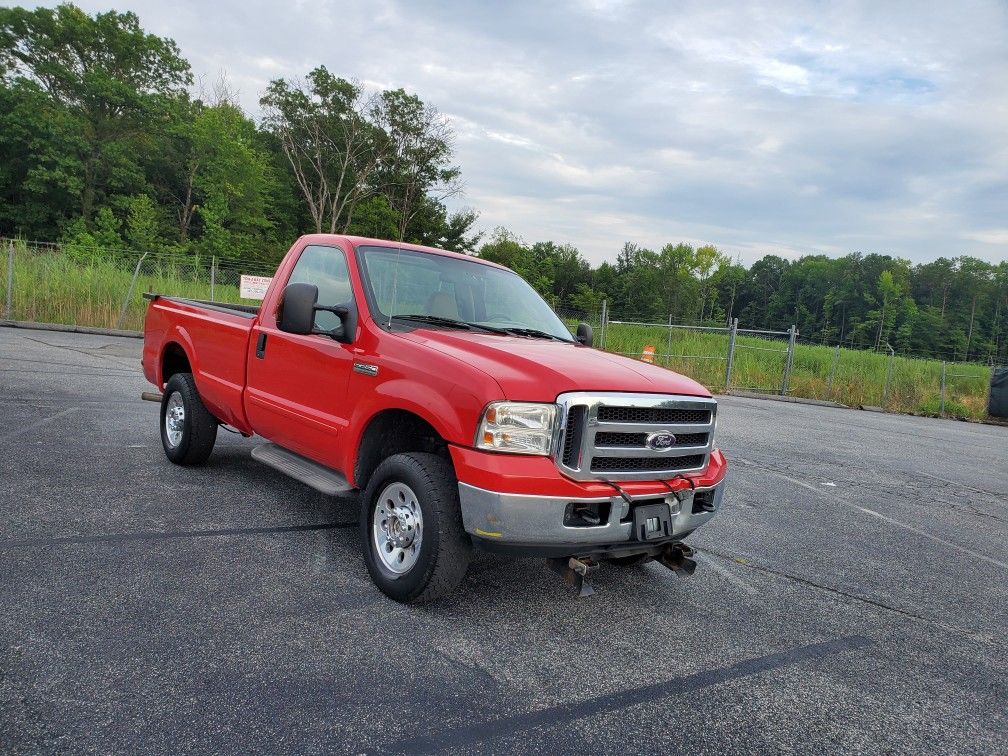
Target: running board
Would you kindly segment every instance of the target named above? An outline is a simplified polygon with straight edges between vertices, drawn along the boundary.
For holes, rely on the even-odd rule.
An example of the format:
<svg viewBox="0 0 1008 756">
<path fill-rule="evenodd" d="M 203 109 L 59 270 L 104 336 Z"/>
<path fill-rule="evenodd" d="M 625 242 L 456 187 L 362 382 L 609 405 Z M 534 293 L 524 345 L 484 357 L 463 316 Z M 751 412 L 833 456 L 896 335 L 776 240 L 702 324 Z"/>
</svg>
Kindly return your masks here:
<svg viewBox="0 0 1008 756">
<path fill-rule="evenodd" d="M 327 495 L 336 495 L 349 492 L 353 490 L 345 478 L 337 472 L 288 450 L 271 443 L 266 443 L 253 448 L 251 454 L 254 459 L 278 470 Z"/>
</svg>

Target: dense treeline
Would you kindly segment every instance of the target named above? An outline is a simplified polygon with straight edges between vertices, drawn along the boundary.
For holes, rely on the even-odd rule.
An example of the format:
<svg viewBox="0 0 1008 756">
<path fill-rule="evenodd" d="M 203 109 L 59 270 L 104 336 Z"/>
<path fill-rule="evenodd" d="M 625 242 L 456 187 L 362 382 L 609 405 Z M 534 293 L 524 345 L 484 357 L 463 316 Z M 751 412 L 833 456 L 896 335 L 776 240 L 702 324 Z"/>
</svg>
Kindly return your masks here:
<svg viewBox="0 0 1008 756">
<path fill-rule="evenodd" d="M 340 231 L 423 242 L 468 251 L 476 244 L 475 212 L 448 213 L 443 201 L 460 190 L 459 171 L 452 163 L 452 134 L 446 117 L 402 89 L 371 94 L 319 66 L 303 82 L 275 80 L 261 96 L 265 117 L 259 125 L 243 112 L 223 83 L 194 97 L 192 71 L 173 41 L 145 33 L 136 14 L 111 12 L 90 16 L 68 3 L 53 9 L 0 8 L 0 233 L 44 240 L 63 239 L 109 247 L 276 260 L 294 237 L 307 231 Z"/>
<path fill-rule="evenodd" d="M 173 41 L 144 32 L 135 14 L 111 12 L 90 16 L 71 4 L 51 9 L 0 8 L 0 235 L 71 242 L 71 248 L 153 250 L 275 262 L 295 237 L 306 232 L 343 232 L 419 242 L 480 255 L 515 268 L 558 308 L 594 316 L 605 299 L 613 317 L 625 320 L 724 323 L 736 316 L 745 327 L 783 328 L 796 323 L 804 339 L 875 349 L 891 344 L 897 351 L 958 359 L 1004 360 L 1008 349 L 1008 263 L 993 265 L 965 255 L 918 265 L 885 255 L 855 253 L 836 259 L 816 254 L 791 261 L 770 253 L 746 269 L 712 246 L 670 244 L 653 251 L 628 242 L 612 261 L 593 268 L 574 247 L 549 241 L 530 244 L 501 228 L 485 240 L 474 230 L 476 211 L 449 212 L 444 202 L 461 191 L 461 171 L 454 163 L 450 122 L 433 107 L 401 89 L 373 93 L 318 66 L 301 81 L 275 79 L 261 94 L 262 117 L 259 123 L 244 113 L 223 82 L 209 90 L 195 85 L 190 67 Z"/>
<path fill-rule="evenodd" d="M 610 318 L 629 321 L 720 324 L 738 317 L 741 327 L 783 329 L 796 324 L 803 340 L 881 350 L 888 344 L 901 353 L 961 360 L 1004 361 L 1008 347 L 1008 261 L 995 265 L 967 256 L 915 265 L 887 255 L 853 253 L 837 259 L 813 254 L 794 261 L 768 254 L 747 269 L 713 247 L 671 243 L 655 251 L 627 243 L 614 263 L 604 262 L 595 270 L 570 246 L 547 242 L 528 245 L 502 229 L 480 248 L 480 254 L 517 270 L 558 307 L 586 317 L 598 312 L 604 298 L 607 302 Z"/>
</svg>

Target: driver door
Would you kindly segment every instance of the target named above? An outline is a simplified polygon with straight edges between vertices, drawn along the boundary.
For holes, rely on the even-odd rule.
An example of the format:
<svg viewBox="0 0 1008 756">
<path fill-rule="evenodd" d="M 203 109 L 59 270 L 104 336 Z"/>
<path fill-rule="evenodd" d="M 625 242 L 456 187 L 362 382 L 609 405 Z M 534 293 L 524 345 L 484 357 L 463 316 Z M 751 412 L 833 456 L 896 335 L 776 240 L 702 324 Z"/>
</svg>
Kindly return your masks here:
<svg viewBox="0 0 1008 756">
<path fill-rule="evenodd" d="M 348 422 L 350 410 L 347 399 L 347 388 L 353 361 L 353 345 L 338 342 L 326 335 L 304 335 L 287 333 L 277 328 L 275 312 L 263 314 L 252 335 L 252 345 L 248 359 L 246 409 L 251 425 L 258 433 L 276 444 L 335 469 L 339 444 Z M 318 287 L 318 305 L 336 305 L 354 301 L 345 251 L 336 247 L 309 245 L 302 250 L 285 286 L 291 283 L 309 283 Z M 316 312 L 315 319 L 316 328 L 330 330 L 340 323 L 338 317 L 331 312 Z"/>
</svg>

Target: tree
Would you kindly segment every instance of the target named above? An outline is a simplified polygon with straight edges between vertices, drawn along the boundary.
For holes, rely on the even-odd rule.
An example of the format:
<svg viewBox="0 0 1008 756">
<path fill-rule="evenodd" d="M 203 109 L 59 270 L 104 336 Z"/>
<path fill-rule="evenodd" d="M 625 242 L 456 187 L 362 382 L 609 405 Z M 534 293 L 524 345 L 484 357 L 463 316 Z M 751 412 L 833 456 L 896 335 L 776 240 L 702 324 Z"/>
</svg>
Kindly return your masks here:
<svg viewBox="0 0 1008 756">
<path fill-rule="evenodd" d="M 384 135 L 382 154 L 383 162 L 383 188 L 391 204 L 399 215 L 399 239 L 404 240 L 409 227 L 427 197 L 438 203 L 462 192 L 459 168 L 451 164 L 454 132 L 448 119 L 433 106 L 424 104 L 417 96 L 409 94 L 400 88 L 382 93 L 375 115 Z"/>
<path fill-rule="evenodd" d="M 886 311 L 891 301 L 900 293 L 899 288 L 895 282 L 891 271 L 886 270 L 880 273 L 878 285 L 881 301 L 881 310 L 879 318 L 879 323 L 878 332 L 875 345 L 875 350 L 878 351 L 882 344 L 882 335 L 884 330 Z"/>
<path fill-rule="evenodd" d="M 787 318 L 781 318 L 779 313 L 775 312 L 771 305 L 775 304 L 774 295 L 790 265 L 789 261 L 776 255 L 769 254 L 757 261 L 750 267 L 746 290 L 746 298 L 741 311 L 740 319 L 745 323 L 764 328 L 778 328 L 785 327 L 790 324 L 784 322 Z"/>
<path fill-rule="evenodd" d="M 694 281 L 692 273 L 695 257 L 695 250 L 691 245 L 683 243 L 673 244 L 669 243 L 663 246 L 659 253 L 658 265 L 663 283 L 663 301 L 666 311 L 675 322 L 684 322 L 688 317 L 686 304 L 688 301 L 692 313 L 692 298 L 690 294 Z"/>
<path fill-rule="evenodd" d="M 352 223 L 357 204 L 377 192 L 374 176 L 393 145 L 377 123 L 386 117 L 382 109 L 383 99 L 365 93 L 361 85 L 332 75 L 323 65 L 309 72 L 306 84 L 279 79 L 272 81 L 260 101 L 265 110 L 264 126 L 277 138 L 308 208 L 317 232 L 344 232 Z"/>
<path fill-rule="evenodd" d="M 480 215 L 477 211 L 470 208 L 449 213 L 444 204 L 429 197 L 425 197 L 420 208 L 413 218 L 404 238 L 417 243 L 458 252 L 474 253 L 483 233 L 472 229 Z M 394 219 L 391 231 L 381 235 L 381 238 L 396 238 L 399 233 L 399 216 L 391 207 L 386 196 L 380 195 L 382 200 L 389 209 Z"/>
<path fill-rule="evenodd" d="M 20 234 L 32 238 L 48 239 L 57 235 L 79 211 L 79 200 L 82 188 L 83 166 L 80 156 L 86 151 L 78 120 L 59 106 L 34 82 L 21 79 L 7 83 L 0 81 L 0 234 L 11 236 Z"/>
<path fill-rule="evenodd" d="M 141 252 L 154 252 L 158 244 L 159 235 L 157 208 L 149 196 L 144 193 L 130 198 L 127 202 L 127 213 L 125 235 L 127 245 L 133 250 Z"/>
<path fill-rule="evenodd" d="M 510 268 L 521 274 L 529 269 L 531 252 L 528 246 L 518 237 L 503 227 L 497 227 L 491 234 L 490 239 L 481 246 L 477 254 L 480 257 Z"/>
<path fill-rule="evenodd" d="M 566 307 L 571 305 L 571 298 L 580 286 L 587 284 L 591 281 L 591 267 L 581 256 L 577 248 L 569 244 L 560 244 L 550 241 L 533 243 L 530 251 L 535 271 L 533 275 L 537 278 L 549 279 L 548 292 L 558 306 Z"/>
<path fill-rule="evenodd" d="M 348 232 L 355 235 L 385 239 L 394 238 L 398 231 L 398 215 L 393 209 L 384 195 L 379 194 L 361 201 L 348 228 Z"/>
<path fill-rule="evenodd" d="M 706 310 L 710 289 L 710 279 L 715 270 L 721 265 L 728 261 L 728 258 L 724 255 L 713 245 L 705 245 L 696 249 L 694 259 L 694 265 L 700 290 L 701 301 L 698 322 L 703 322 Z"/>
<path fill-rule="evenodd" d="M 712 278 L 711 283 L 715 293 L 715 300 L 722 308 L 725 315 L 725 321 L 729 326 L 736 315 L 735 307 L 740 291 L 745 284 L 747 271 L 739 262 L 734 262 L 729 261 L 719 267 Z"/>
<path fill-rule="evenodd" d="M 193 155 L 199 166 L 193 173 L 194 196 L 199 204 L 194 205 L 207 230 L 212 215 L 219 242 L 212 254 L 233 257 L 238 256 L 243 248 L 259 248 L 258 240 L 272 229 L 269 195 L 273 181 L 269 160 L 257 143 L 254 124 L 232 102 L 222 101 L 213 106 L 201 108 L 193 123 Z"/>
<path fill-rule="evenodd" d="M 140 175 L 136 168 L 136 144 L 149 136 L 153 127 L 164 117 L 169 99 L 180 96 L 192 79 L 188 63 L 181 57 L 174 41 L 144 33 L 135 14 L 110 11 L 91 17 L 75 6 L 66 3 L 55 8 L 0 8 L 0 68 L 5 82 L 32 82 L 75 121 L 81 139 L 76 152 L 78 174 L 72 189 L 79 192 L 80 214 L 89 223 L 97 203 L 111 185 L 114 189 L 135 188 Z"/>
<path fill-rule="evenodd" d="M 122 249 L 123 242 L 119 232 L 120 223 L 109 208 L 103 207 L 98 210 L 92 229 L 88 229 L 81 218 L 78 218 L 68 226 L 63 248 L 71 259 L 86 263 L 94 257 L 107 257 Z"/>
</svg>

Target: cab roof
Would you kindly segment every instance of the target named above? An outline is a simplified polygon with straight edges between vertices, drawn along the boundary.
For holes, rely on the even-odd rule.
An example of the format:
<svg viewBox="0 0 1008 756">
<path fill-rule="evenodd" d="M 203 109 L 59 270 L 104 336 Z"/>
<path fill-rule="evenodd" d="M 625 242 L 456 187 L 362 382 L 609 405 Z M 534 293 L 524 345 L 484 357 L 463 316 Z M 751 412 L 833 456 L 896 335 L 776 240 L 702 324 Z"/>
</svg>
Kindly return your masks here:
<svg viewBox="0 0 1008 756">
<path fill-rule="evenodd" d="M 331 244 L 338 241 L 345 241 L 352 245 L 354 249 L 363 246 L 379 246 L 388 248 L 410 250 L 434 254 L 442 256 L 459 258 L 504 270 L 512 271 L 511 269 L 497 263 L 471 255 L 449 251 L 427 246 L 397 241 L 342 234 L 308 234 L 300 238 L 310 243 Z"/>
</svg>

